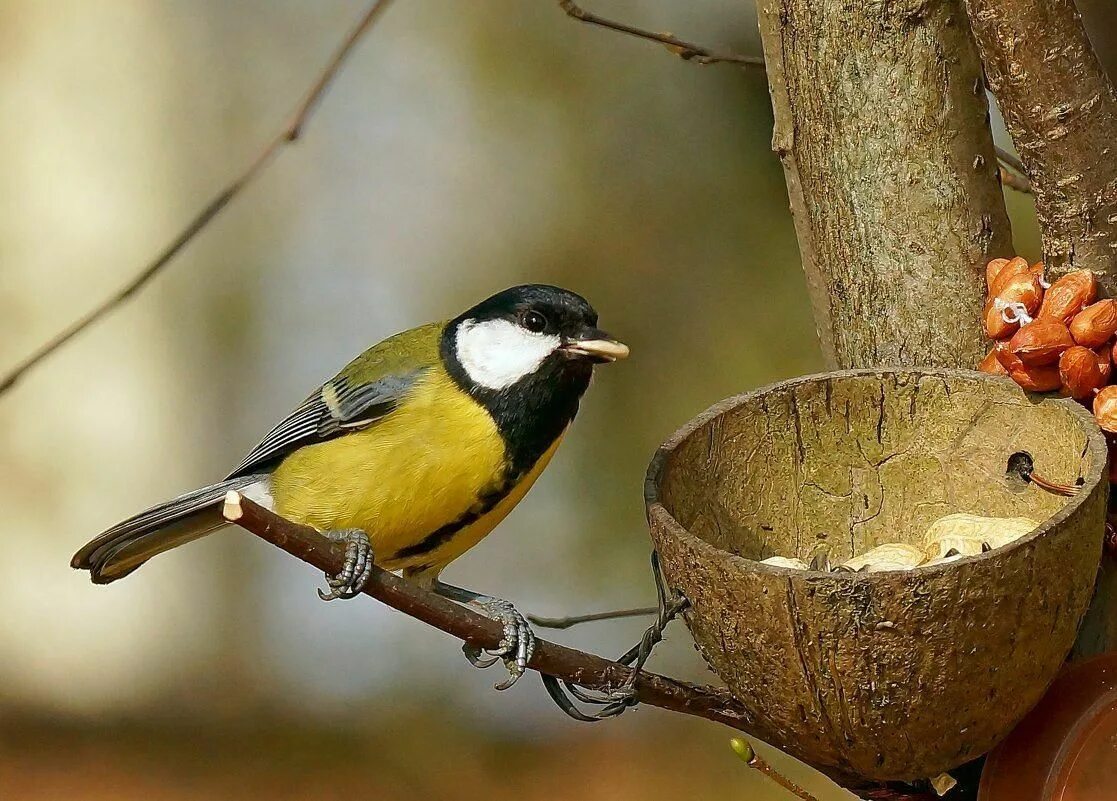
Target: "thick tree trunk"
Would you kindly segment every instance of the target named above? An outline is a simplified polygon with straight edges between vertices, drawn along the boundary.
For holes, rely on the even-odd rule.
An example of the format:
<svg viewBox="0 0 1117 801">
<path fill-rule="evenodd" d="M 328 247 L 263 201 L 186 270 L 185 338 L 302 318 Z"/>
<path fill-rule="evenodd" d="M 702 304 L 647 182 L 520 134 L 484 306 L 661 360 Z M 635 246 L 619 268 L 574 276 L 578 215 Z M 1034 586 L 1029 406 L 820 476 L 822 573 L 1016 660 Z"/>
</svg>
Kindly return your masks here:
<svg viewBox="0 0 1117 801">
<path fill-rule="evenodd" d="M 1094 53 L 1073 0 L 966 0 L 991 86 L 1032 183 L 1043 236 L 1045 262 L 1057 271 L 1084 268 L 1094 270 L 1110 296 L 1117 295 L 1117 118 L 1117 94 Z"/>
<path fill-rule="evenodd" d="M 974 367 L 986 350 L 980 326 L 985 260 L 1011 253 L 1010 228 L 999 186 L 981 68 L 960 0 L 761 0 L 759 15 L 775 117 L 774 148 L 783 161 L 803 263 L 824 353 L 831 367 L 911 366 Z"/>
</svg>

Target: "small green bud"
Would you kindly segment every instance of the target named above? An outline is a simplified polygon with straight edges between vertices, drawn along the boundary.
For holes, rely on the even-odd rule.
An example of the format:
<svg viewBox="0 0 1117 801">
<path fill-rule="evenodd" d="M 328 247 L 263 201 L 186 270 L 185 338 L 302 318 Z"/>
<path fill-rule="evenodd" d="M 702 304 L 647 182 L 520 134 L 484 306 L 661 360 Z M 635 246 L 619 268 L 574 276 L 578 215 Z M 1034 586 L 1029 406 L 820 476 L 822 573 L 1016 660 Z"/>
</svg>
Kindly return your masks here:
<svg viewBox="0 0 1117 801">
<path fill-rule="evenodd" d="M 755 753 L 750 744 L 742 738 L 732 738 L 730 741 L 730 746 L 735 753 L 747 764 L 751 764 L 755 757 Z"/>
</svg>

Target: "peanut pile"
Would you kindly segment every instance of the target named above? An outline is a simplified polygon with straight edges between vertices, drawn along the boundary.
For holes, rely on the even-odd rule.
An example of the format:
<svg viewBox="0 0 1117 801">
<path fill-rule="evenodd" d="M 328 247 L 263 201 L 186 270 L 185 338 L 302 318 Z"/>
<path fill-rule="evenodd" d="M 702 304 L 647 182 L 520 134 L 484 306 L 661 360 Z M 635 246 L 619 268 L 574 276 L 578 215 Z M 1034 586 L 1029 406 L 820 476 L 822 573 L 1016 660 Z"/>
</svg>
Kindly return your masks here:
<svg viewBox="0 0 1117 801">
<path fill-rule="evenodd" d="M 932 523 L 924 535 L 920 546 L 897 542 L 881 544 L 836 565 L 830 564 L 830 548 L 824 543 L 817 546 L 810 564 L 796 557 L 772 556 L 760 561 L 762 564 L 791 569 L 830 572 L 877 572 L 907 570 L 917 567 L 941 564 L 976 555 L 1007 545 L 1036 529 L 1040 523 L 1028 518 L 999 518 L 965 514 L 952 514 L 940 518 Z"/>
<path fill-rule="evenodd" d="M 983 372 L 1009 376 L 1024 389 L 1035 392 L 1060 392 L 1091 407 L 1100 428 L 1112 434 L 1117 432 L 1117 386 L 1110 385 L 1117 348 L 1114 341 L 1117 333 L 1117 299 L 1097 299 L 1097 283 L 1090 270 L 1077 270 L 1064 275 L 1049 286 L 1044 279 L 1042 262 L 1030 266 L 1024 258 L 994 259 L 986 267 L 987 299 L 984 310 L 984 331 L 996 343 L 977 368 Z M 1111 471 L 1111 482 L 1117 478 Z"/>
</svg>

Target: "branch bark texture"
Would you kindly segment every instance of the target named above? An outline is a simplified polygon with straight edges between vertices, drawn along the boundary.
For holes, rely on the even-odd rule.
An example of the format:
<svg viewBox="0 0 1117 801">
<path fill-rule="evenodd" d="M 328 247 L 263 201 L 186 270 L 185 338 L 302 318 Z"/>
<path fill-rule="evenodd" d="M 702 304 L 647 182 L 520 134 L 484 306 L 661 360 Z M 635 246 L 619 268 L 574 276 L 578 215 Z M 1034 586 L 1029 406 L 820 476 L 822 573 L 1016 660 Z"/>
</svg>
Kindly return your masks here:
<svg viewBox="0 0 1117 801">
<path fill-rule="evenodd" d="M 1045 263 L 1057 273 L 1079 268 L 1094 269 L 1110 297 L 1117 293 L 1117 94 L 1093 50 L 1073 0 L 966 0 L 989 80 L 1034 189 L 1037 212 L 1042 229 Z"/>
<path fill-rule="evenodd" d="M 363 593 L 399 611 L 473 645 L 487 649 L 495 648 L 502 638 L 502 627 L 498 622 L 430 592 L 375 566 Z M 293 523 L 273 513 L 232 491 L 225 501 L 224 518 L 325 573 L 337 574 L 343 566 L 343 551 L 312 528 Z M 638 702 L 719 722 L 744 732 L 752 721 L 751 716 L 726 689 L 697 685 L 642 671 L 636 678 L 634 688 Z M 540 639 L 528 667 L 588 689 L 603 691 L 623 686 L 633 671 L 629 667 L 597 656 Z"/>
<path fill-rule="evenodd" d="M 984 262 L 1011 252 L 1010 228 L 1000 187 L 978 54 L 959 0 L 761 0 L 759 15 L 775 117 L 773 146 L 783 163 L 804 268 L 824 355 L 831 367 L 918 366 L 973 368 L 986 350 L 980 326 Z"/>
</svg>

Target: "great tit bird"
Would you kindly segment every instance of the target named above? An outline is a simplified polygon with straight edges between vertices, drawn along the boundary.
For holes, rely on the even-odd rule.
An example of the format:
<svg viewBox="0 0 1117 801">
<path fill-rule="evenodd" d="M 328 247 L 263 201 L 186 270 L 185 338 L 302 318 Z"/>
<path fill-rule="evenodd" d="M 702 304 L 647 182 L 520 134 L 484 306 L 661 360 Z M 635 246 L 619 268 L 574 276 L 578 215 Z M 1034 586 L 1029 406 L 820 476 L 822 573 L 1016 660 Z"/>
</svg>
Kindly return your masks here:
<svg viewBox="0 0 1117 801">
<path fill-rule="evenodd" d="M 550 285 L 522 285 L 502 291 L 447 322 L 429 324 L 390 337 L 356 358 L 288 415 L 222 480 L 148 509 L 109 528 L 78 551 L 71 566 L 90 571 L 93 583 L 109 583 L 126 575 L 157 554 L 196 539 L 222 526 L 221 507 L 225 493 L 234 489 L 291 521 L 310 525 L 347 546 L 345 570 L 329 579 L 325 600 L 356 596 L 374 564 L 396 571 L 450 599 L 479 606 L 504 625 L 504 640 L 493 656 L 502 658 L 509 670 L 508 687 L 522 674 L 534 648 L 534 635 L 524 618 L 506 601 L 439 582 L 441 570 L 487 535 L 520 501 L 549 462 L 572 421 L 596 365 L 625 358 L 629 348 L 597 328 L 598 315 L 581 295 Z"/>
</svg>

